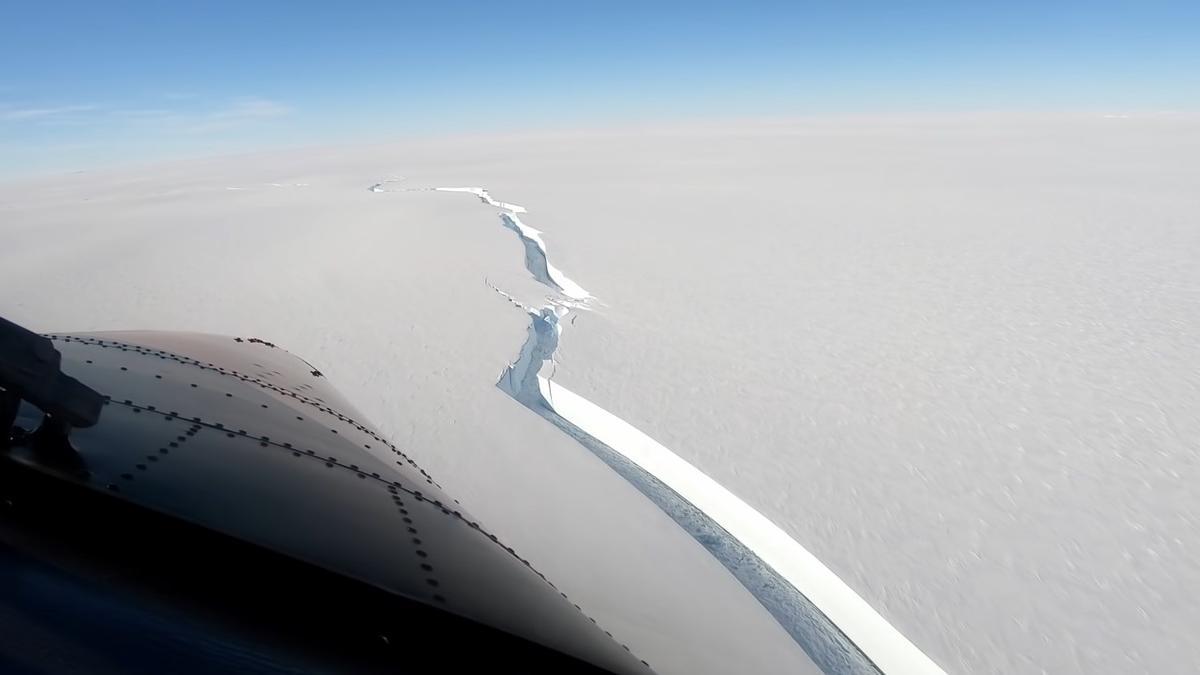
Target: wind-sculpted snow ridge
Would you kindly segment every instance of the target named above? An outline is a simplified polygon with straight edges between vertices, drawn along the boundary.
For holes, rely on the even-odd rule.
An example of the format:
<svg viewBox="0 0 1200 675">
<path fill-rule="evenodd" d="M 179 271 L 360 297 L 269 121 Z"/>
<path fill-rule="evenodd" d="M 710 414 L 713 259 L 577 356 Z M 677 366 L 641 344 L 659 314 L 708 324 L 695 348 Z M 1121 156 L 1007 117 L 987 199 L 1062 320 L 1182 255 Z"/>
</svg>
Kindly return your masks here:
<svg viewBox="0 0 1200 675">
<path fill-rule="evenodd" d="M 527 336 L 516 360 L 505 369 L 495 386 L 575 439 L 655 503 L 731 572 L 824 672 L 836 674 L 902 674 L 945 675 L 941 669 L 814 556 L 772 522 L 708 476 L 630 424 L 540 374 L 545 363 L 552 364 L 562 338 L 564 323 L 573 308 L 586 308 L 593 297 L 550 263 L 540 232 L 522 223 L 516 214 L 526 212 L 523 207 L 495 200 L 483 187 L 435 188 L 439 191 L 469 193 L 501 211 L 502 225 L 517 232 L 525 247 L 526 267 L 537 280 L 561 295 L 539 309 L 531 308 L 489 283 L 494 290 L 531 317 Z"/>
</svg>

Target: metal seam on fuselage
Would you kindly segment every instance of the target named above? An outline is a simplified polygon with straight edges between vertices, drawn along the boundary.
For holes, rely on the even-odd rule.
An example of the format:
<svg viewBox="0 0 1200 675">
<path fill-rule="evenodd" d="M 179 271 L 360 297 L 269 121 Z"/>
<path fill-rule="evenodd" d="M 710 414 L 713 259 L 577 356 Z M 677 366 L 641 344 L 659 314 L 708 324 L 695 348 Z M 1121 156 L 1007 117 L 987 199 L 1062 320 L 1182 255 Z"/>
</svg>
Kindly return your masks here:
<svg viewBox="0 0 1200 675">
<path fill-rule="evenodd" d="M 220 375 L 226 375 L 247 383 L 288 396 L 308 405 L 349 425 L 385 445 L 395 453 L 402 457 L 438 488 L 442 487 L 427 472 L 393 444 L 350 417 L 339 412 L 320 401 L 316 400 L 249 376 L 234 370 L 228 370 L 185 356 L 166 351 L 113 340 L 103 340 L 96 338 L 82 338 L 68 335 L 48 334 L 46 338 L 108 349 L 114 348 L 142 355 L 168 359 Z"/>
<path fill-rule="evenodd" d="M 178 413 L 166 412 L 144 405 L 107 398 L 105 404 L 113 404 L 182 421 L 214 430 L 258 441 L 259 445 L 291 452 L 294 457 L 311 459 L 333 465 L 379 484 L 402 491 L 420 501 L 425 502 L 437 508 L 442 514 L 466 525 L 531 571 L 579 612 L 593 623 L 599 626 L 595 619 L 585 612 L 528 561 L 517 554 L 513 548 L 504 544 L 496 535 L 488 531 L 476 521 L 465 518 L 460 511 L 449 509 L 439 501 L 432 500 L 418 490 L 405 487 L 397 481 L 389 481 L 375 474 L 356 469 L 334 457 L 317 455 L 315 450 L 301 448 L 291 444 L 286 445 L 246 433 L 238 433 L 220 423 Z"/>
</svg>

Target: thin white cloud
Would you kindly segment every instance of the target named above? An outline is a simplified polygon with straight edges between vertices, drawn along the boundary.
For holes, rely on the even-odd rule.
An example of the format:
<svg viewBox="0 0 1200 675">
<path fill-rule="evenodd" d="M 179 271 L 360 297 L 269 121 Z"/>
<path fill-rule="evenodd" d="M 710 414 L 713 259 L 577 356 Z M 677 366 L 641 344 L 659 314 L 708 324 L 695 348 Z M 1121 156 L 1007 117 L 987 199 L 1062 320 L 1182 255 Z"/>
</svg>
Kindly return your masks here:
<svg viewBox="0 0 1200 675">
<path fill-rule="evenodd" d="M 198 134 L 216 133 L 287 116 L 293 113 L 292 108 L 280 102 L 260 97 L 246 97 L 228 101 L 225 105 L 205 110 L 185 110 L 169 107 L 125 108 L 106 105 L 87 104 L 34 106 L 0 102 L 0 125 L 20 125 L 29 124 L 63 126 L 80 126 L 117 123 L 127 127 L 152 127 L 157 133 Z"/>
<path fill-rule="evenodd" d="M 77 114 L 97 110 L 99 106 L 89 104 L 85 105 L 71 105 L 51 107 L 25 107 L 0 104 L 0 122 L 17 122 L 59 119 L 76 116 Z"/>
<path fill-rule="evenodd" d="M 192 125 L 188 130 L 194 133 L 202 133 L 226 130 L 249 123 L 278 118 L 289 115 L 293 112 L 290 107 L 278 102 L 262 98 L 242 98 L 234 101 L 226 107 L 213 111 L 204 116 L 200 121 Z"/>
<path fill-rule="evenodd" d="M 277 102 L 261 98 L 243 98 L 235 101 L 225 109 L 212 113 L 213 119 L 256 119 L 280 117 L 291 113 L 291 109 L 287 106 Z"/>
<path fill-rule="evenodd" d="M 114 117 L 137 119 L 158 119 L 170 117 L 177 115 L 175 111 L 159 108 L 153 108 L 149 109 L 118 109 L 111 112 Z"/>
</svg>

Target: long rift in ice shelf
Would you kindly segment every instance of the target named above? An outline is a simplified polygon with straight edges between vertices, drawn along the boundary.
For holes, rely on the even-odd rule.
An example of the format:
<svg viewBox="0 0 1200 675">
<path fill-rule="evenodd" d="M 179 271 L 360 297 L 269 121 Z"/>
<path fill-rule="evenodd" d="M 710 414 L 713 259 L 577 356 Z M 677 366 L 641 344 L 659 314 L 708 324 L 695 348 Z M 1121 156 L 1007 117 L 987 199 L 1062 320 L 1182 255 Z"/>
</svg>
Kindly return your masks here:
<svg viewBox="0 0 1200 675">
<path fill-rule="evenodd" d="M 505 369 L 496 386 L 576 440 L 643 493 L 674 520 L 734 575 L 826 673 L 944 674 L 941 669 L 829 569 L 771 521 L 697 468 L 625 421 L 541 374 L 544 364 L 553 362 L 569 312 L 586 309 L 594 297 L 550 263 L 541 232 L 521 222 L 525 207 L 496 200 L 482 187 L 443 187 L 435 191 L 468 193 L 500 211 L 501 224 L 517 234 L 525 248 L 525 265 L 533 277 L 556 293 L 540 309 L 526 306 L 499 289 L 494 289 L 531 316 L 528 334 L 516 360 Z M 385 192 L 384 184 L 399 179 L 390 179 L 369 187 L 374 192 Z"/>
</svg>

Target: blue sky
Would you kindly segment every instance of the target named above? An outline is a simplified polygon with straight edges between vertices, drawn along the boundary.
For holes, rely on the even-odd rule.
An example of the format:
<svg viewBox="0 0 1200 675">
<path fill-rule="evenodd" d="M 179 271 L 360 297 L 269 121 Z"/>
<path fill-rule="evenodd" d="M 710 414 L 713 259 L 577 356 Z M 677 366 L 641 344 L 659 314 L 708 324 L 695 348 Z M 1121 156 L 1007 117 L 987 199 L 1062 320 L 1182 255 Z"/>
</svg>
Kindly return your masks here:
<svg viewBox="0 0 1200 675">
<path fill-rule="evenodd" d="M 13 175 L 254 149 L 464 131 L 581 127 L 677 119 L 855 113 L 979 110 L 1194 110 L 1200 107 L 1200 2 L 742 2 L 401 2 L 80 2 L 4 3 L 0 17 L 0 174 Z"/>
</svg>

